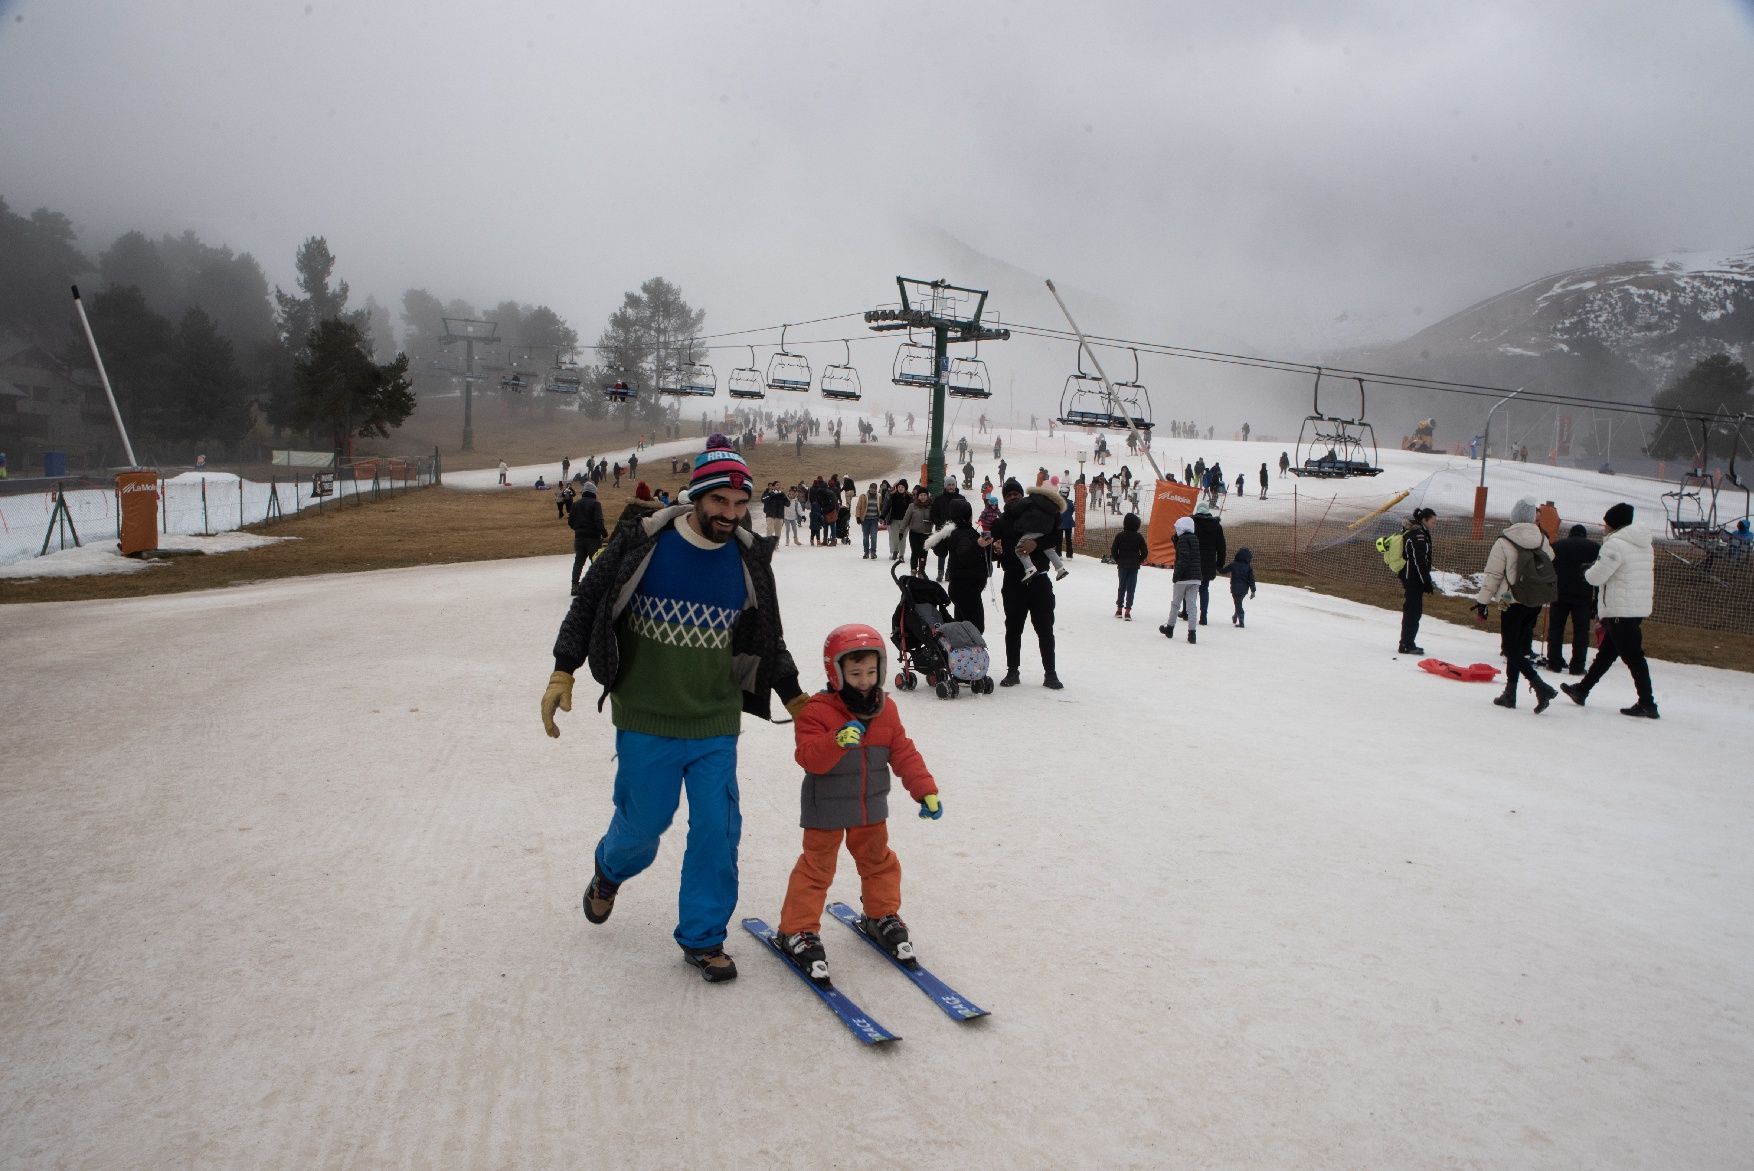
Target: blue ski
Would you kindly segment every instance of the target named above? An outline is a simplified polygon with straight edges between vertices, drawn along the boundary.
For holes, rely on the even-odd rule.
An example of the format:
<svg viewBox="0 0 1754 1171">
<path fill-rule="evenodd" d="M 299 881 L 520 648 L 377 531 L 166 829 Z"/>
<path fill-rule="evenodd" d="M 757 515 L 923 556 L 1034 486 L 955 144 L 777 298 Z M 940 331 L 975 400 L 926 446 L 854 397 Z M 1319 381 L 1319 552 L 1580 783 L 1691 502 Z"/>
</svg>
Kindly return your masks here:
<svg viewBox="0 0 1754 1171">
<path fill-rule="evenodd" d="M 819 984 L 813 980 L 789 958 L 778 945 L 777 931 L 758 918 L 744 918 L 741 925 L 765 944 L 787 969 L 794 973 L 820 997 L 859 1040 L 868 1045 L 897 1041 L 900 1037 L 881 1026 L 840 990 Z"/>
<path fill-rule="evenodd" d="M 960 1021 L 971 1020 L 989 1015 L 987 1011 L 967 1000 L 916 961 L 911 965 L 899 961 L 860 927 L 861 915 L 844 903 L 836 902 L 828 906 L 828 911 L 887 959 L 940 1007 L 952 1019 Z"/>
</svg>

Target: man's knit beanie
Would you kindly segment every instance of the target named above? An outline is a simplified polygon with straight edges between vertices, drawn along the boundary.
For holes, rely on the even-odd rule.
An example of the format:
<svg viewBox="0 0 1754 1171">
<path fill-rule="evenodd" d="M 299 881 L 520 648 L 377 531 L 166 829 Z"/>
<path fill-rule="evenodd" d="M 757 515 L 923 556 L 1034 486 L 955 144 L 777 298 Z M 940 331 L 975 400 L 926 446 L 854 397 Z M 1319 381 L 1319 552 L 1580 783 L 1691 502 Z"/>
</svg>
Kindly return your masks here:
<svg viewBox="0 0 1754 1171">
<path fill-rule="evenodd" d="M 638 482 L 635 492 L 635 498 L 642 501 L 649 501 L 653 499 L 653 494 L 651 489 L 647 483 L 643 480 Z"/>
<path fill-rule="evenodd" d="M 707 441 L 705 450 L 695 458 L 687 491 L 690 500 L 696 500 L 715 490 L 727 488 L 753 494 L 753 481 L 748 464 L 740 454 L 733 450 L 730 442 L 723 434 L 713 434 Z"/>
<path fill-rule="evenodd" d="M 1006 479 L 1001 489 L 1001 494 L 1022 494 L 1024 490 L 1019 481 L 1014 476 Z"/>
<path fill-rule="evenodd" d="M 1608 527 L 1618 529 L 1627 527 L 1632 523 L 1635 513 L 1632 505 L 1625 502 L 1620 502 L 1609 508 L 1604 515 L 1603 520 Z"/>
</svg>

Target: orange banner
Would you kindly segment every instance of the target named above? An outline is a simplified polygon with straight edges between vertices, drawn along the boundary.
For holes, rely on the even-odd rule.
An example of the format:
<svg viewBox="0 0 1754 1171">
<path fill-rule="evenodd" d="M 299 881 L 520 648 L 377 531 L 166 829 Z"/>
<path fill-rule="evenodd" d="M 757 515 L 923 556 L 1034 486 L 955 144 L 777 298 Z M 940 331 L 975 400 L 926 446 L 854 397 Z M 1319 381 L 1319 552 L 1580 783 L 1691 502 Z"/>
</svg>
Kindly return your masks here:
<svg viewBox="0 0 1754 1171">
<path fill-rule="evenodd" d="M 120 504 L 121 522 L 120 552 L 126 556 L 159 548 L 158 506 L 159 476 L 156 471 L 136 471 L 117 474 L 116 490 Z"/>
<path fill-rule="evenodd" d="M 1148 550 L 1146 564 L 1155 566 L 1172 567 L 1175 561 L 1174 546 L 1174 522 L 1182 517 L 1191 515 L 1198 502 L 1200 492 L 1196 487 L 1169 480 L 1158 480 L 1156 484 L 1146 533 Z"/>
</svg>

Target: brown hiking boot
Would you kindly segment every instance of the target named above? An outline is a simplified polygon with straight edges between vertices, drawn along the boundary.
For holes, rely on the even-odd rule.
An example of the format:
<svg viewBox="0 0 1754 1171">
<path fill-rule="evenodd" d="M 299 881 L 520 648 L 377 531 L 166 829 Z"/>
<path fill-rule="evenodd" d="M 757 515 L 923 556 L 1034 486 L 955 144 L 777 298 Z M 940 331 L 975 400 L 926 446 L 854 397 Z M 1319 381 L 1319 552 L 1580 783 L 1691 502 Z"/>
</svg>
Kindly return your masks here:
<svg viewBox="0 0 1754 1171">
<path fill-rule="evenodd" d="M 700 969 L 703 979 L 709 982 L 722 982 L 736 979 L 737 970 L 733 959 L 723 951 L 722 945 L 709 948 L 699 949 L 684 949 L 684 958 L 687 963 Z"/>
<path fill-rule="evenodd" d="M 600 871 L 596 871 L 584 895 L 583 902 L 583 911 L 588 921 L 594 924 L 602 924 L 610 916 L 618 890 L 618 885 L 609 882 Z"/>
</svg>

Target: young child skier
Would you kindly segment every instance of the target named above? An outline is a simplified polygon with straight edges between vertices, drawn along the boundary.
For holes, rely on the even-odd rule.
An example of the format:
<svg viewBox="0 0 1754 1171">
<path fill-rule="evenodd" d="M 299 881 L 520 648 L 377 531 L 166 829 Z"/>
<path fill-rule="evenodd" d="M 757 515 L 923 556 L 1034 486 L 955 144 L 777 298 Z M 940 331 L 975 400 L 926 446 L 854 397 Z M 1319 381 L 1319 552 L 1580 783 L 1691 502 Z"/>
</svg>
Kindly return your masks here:
<svg viewBox="0 0 1754 1171">
<path fill-rule="evenodd" d="M 1056 488 L 1044 482 L 1027 490 L 1021 498 L 1006 503 L 1002 513 L 1012 531 L 1019 534 L 1018 540 L 1030 539 L 1055 567 L 1056 580 L 1065 578 L 1069 572 L 1064 566 L 1054 540 L 1044 542 L 1044 537 L 1059 532 L 1065 504 Z M 1039 571 L 1025 559 L 1023 581 L 1027 580 Z"/>
<path fill-rule="evenodd" d="M 897 959 L 906 963 L 915 957 L 906 926 L 899 915 L 901 867 L 888 842 L 887 819 L 892 767 L 920 808 L 919 817 L 938 820 L 943 811 L 936 783 L 902 724 L 893 700 L 880 687 L 886 668 L 885 641 L 875 629 L 859 623 L 839 626 L 826 637 L 823 654 L 828 687 L 811 697 L 795 718 L 795 760 L 806 770 L 801 793 L 802 852 L 790 876 L 778 930 L 780 946 L 809 978 L 827 984 L 829 977 L 826 955 L 819 935 L 820 921 L 843 839 L 861 878 L 862 929 Z"/>
<path fill-rule="evenodd" d="M 1172 580 L 1172 603 L 1168 623 L 1159 627 L 1159 632 L 1172 640 L 1178 614 L 1186 618 L 1188 623 L 1187 640 L 1195 644 L 1199 589 L 1202 577 L 1199 541 L 1191 515 L 1177 518 L 1174 527 L 1174 542 L 1175 556 Z"/>
<path fill-rule="evenodd" d="M 1252 597 L 1256 594 L 1256 584 L 1252 561 L 1252 554 L 1249 548 L 1242 546 L 1231 564 L 1222 568 L 1219 572 L 1230 576 L 1230 586 L 1234 609 L 1233 626 L 1243 629 L 1245 617 L 1243 603 L 1245 595 Z"/>
</svg>

